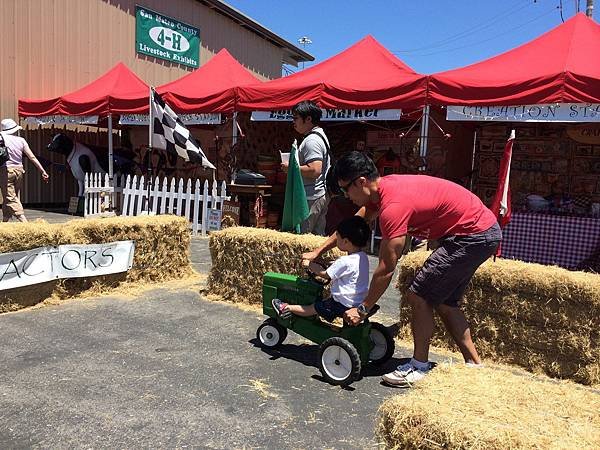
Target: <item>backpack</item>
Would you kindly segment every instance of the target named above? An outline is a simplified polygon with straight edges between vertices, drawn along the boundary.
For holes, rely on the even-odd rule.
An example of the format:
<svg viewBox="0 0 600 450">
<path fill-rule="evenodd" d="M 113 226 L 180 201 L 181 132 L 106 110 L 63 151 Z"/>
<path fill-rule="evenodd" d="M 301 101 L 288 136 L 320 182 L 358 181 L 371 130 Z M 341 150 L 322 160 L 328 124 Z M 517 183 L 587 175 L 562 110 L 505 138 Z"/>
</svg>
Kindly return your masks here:
<svg viewBox="0 0 600 450">
<path fill-rule="evenodd" d="M 0 166 L 2 166 L 6 164 L 6 163 L 9 159 L 9 154 L 8 149 L 5 143 L 4 137 L 0 132 Z"/>
</svg>

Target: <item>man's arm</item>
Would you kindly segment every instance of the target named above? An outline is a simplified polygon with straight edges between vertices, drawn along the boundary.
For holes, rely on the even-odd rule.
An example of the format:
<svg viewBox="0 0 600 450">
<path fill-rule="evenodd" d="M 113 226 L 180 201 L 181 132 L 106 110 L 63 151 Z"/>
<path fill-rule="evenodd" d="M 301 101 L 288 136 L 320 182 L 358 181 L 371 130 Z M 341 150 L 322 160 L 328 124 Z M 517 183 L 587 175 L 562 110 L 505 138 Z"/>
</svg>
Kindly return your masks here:
<svg viewBox="0 0 600 450">
<path fill-rule="evenodd" d="M 379 263 L 373 274 L 367 295 L 363 303 L 368 311 L 372 308 L 383 294 L 389 285 L 392 279 L 396 265 L 402 255 L 402 251 L 404 247 L 406 236 L 402 236 L 388 240 L 381 240 L 379 256 Z M 345 321 L 350 324 L 356 325 L 363 320 L 356 308 L 350 308 L 344 315 Z"/>
<path fill-rule="evenodd" d="M 322 168 L 322 160 L 316 160 L 300 166 L 301 176 L 306 179 L 314 179 L 318 178 L 321 174 Z M 281 167 L 282 171 L 287 173 L 289 169 L 288 163 L 281 163 Z"/>
<path fill-rule="evenodd" d="M 331 236 L 318 248 L 313 251 L 306 253 L 302 254 L 302 259 L 312 261 L 320 257 L 324 253 L 336 247 L 336 232 L 333 232 Z M 379 211 L 375 210 L 368 209 L 365 207 L 361 207 L 356 213 L 355 215 L 362 217 L 369 223 L 377 217 Z"/>
</svg>

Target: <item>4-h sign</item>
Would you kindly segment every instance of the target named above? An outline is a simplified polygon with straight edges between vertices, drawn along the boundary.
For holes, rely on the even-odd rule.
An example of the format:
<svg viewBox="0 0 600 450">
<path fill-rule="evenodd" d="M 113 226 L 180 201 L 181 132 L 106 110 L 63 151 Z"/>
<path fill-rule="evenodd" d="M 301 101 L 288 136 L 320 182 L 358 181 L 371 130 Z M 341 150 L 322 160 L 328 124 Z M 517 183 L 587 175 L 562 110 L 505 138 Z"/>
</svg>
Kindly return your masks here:
<svg viewBox="0 0 600 450">
<path fill-rule="evenodd" d="M 200 42 L 199 29 L 140 6 L 136 5 L 136 52 L 195 68 L 199 67 L 199 52 Z"/>
</svg>

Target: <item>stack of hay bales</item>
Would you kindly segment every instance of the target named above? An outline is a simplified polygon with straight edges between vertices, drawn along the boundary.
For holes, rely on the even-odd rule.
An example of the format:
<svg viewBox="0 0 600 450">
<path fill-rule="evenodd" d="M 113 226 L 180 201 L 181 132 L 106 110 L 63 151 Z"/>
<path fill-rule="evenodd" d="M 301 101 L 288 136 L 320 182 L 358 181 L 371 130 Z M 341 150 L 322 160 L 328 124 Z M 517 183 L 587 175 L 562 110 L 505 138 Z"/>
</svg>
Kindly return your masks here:
<svg viewBox="0 0 600 450">
<path fill-rule="evenodd" d="M 279 232 L 274 230 L 243 227 L 233 227 L 210 234 L 210 248 L 212 260 L 212 266 L 207 285 L 207 293 L 221 297 L 236 302 L 262 304 L 262 285 L 264 273 L 270 271 L 301 276 L 303 272 L 301 261 L 302 254 L 313 250 L 322 245 L 326 238 L 312 235 L 301 235 Z M 335 249 L 323 255 L 324 262 L 330 263 L 342 253 Z"/>
<path fill-rule="evenodd" d="M 182 277 L 191 273 L 189 253 L 190 235 L 188 222 L 184 217 L 162 216 L 117 217 L 97 219 L 75 220 L 62 224 L 49 224 L 43 221 L 4 224 L 0 229 L 0 253 L 11 253 L 40 247 L 67 244 L 97 244 L 125 240 L 135 240 L 135 250 L 132 268 L 128 272 L 89 278 L 65 279 L 8 290 L 0 291 L 0 312 L 18 309 L 38 303 L 50 297 L 65 298 L 73 296 L 92 288 L 98 293 L 117 286 L 124 281 L 160 281 Z"/>
<path fill-rule="evenodd" d="M 600 275 L 581 272 L 572 272 L 561 268 L 501 259 L 487 261 L 477 271 L 466 293 L 463 308 L 471 326 L 471 332 L 479 352 L 485 358 L 518 365 L 532 371 L 541 371 L 553 377 L 570 379 L 585 384 L 600 384 Z M 430 252 L 414 252 L 406 256 L 402 262 L 397 285 L 403 295 Z M 433 341 L 434 346 L 449 346 L 452 341 L 445 333 L 442 323 L 438 320 Z M 408 305 L 401 305 L 400 318 L 403 334 L 409 335 L 410 311 Z"/>
<path fill-rule="evenodd" d="M 390 397 L 380 406 L 378 433 L 384 440 L 388 448 L 401 449 L 470 449 L 474 450 L 517 449 L 572 449 L 600 449 L 600 392 L 566 382 L 558 382 L 522 372 L 518 373 L 498 368 L 473 369 L 461 365 L 440 365 L 414 386 L 408 394 Z"/>
</svg>

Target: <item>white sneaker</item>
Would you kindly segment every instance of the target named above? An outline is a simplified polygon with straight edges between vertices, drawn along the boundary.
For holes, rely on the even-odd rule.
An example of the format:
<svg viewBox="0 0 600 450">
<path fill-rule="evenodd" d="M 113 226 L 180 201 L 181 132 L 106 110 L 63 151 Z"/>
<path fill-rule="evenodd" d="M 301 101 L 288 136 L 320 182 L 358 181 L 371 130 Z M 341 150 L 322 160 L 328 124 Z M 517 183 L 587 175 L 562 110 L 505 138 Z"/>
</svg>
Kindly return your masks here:
<svg viewBox="0 0 600 450">
<path fill-rule="evenodd" d="M 400 366 L 394 371 L 382 376 L 382 380 L 386 383 L 393 386 L 409 387 L 410 386 L 424 377 L 430 369 L 422 370 L 415 368 L 410 362 Z"/>
</svg>

